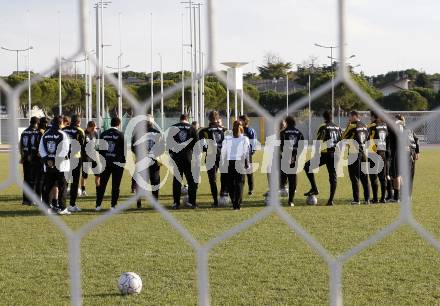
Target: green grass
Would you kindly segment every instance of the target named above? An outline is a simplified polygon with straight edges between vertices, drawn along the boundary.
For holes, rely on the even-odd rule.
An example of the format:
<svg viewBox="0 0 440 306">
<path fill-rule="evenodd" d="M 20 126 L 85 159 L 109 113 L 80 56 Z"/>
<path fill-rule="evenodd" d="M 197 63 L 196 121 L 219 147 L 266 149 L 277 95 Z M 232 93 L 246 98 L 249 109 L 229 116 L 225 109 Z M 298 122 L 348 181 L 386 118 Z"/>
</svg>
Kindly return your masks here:
<svg viewBox="0 0 440 306">
<path fill-rule="evenodd" d="M 98 226 L 83 239 L 81 244 L 82 280 L 85 305 L 197 305 L 196 259 L 194 251 L 162 217 L 146 204 L 141 211 L 131 209 Z M 247 230 L 220 244 L 211 251 L 209 259 L 211 305 L 328 305 L 329 285 L 327 264 L 276 215 L 272 215 Z M 68 305 L 70 296 L 66 240 L 59 230 L 44 216 L 35 209 L 21 206 L 20 192 L 15 185 L 0 192 L 0 305 Z M 422 239 L 410 227 L 401 227 L 394 233 L 350 260 L 343 268 L 343 293 L 345 305 L 440 305 L 440 257 L 436 250 Z M 293 217 L 325 247 L 333 254 L 340 254 L 352 248 L 397 218 L 399 214 L 399 205 L 376 205 L 352 207 L 346 204 L 350 198 L 348 176 L 340 179 L 336 207 L 306 207 L 302 196 L 297 197 L 297 207 L 285 209 Z M 202 208 L 195 211 L 183 210 L 172 213 L 191 233 L 199 242 L 204 243 L 254 215 L 263 208 L 262 193 L 267 190 L 265 174 L 257 174 L 256 195 L 252 198 L 246 198 L 243 210 L 237 213 L 227 209 L 211 210 L 207 179 L 204 175 L 199 191 L 199 198 Z M 413 209 L 415 218 L 440 240 L 440 191 L 438 177 L 440 170 L 440 149 L 425 149 L 417 166 Z M 123 271 L 134 271 L 140 274 L 145 287 L 140 295 L 126 298 L 119 295 L 116 289 L 116 279 Z M 93 209 L 93 197 L 79 199 L 83 213 L 63 218 L 75 230 L 97 216 Z M 321 188 L 320 205 L 324 204 L 328 189 L 326 172 L 324 168 L 317 177 Z M 0 154 L 0 182 L 6 179 L 8 154 Z M 171 204 L 170 181 L 162 191 L 161 201 L 166 207 Z M 297 195 L 307 190 L 305 175 L 301 173 Z M 129 174 L 124 177 L 122 196 L 129 196 Z M 90 179 L 88 191 L 94 196 L 94 189 Z"/>
</svg>

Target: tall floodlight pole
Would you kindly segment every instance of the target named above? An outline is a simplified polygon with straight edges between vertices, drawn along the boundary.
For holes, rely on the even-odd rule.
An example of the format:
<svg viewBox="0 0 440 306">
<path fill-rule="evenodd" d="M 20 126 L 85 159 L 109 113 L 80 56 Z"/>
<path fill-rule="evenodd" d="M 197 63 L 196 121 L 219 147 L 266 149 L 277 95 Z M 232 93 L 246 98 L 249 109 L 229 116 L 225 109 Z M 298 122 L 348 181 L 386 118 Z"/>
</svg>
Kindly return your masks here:
<svg viewBox="0 0 440 306">
<path fill-rule="evenodd" d="M 290 115 L 289 114 L 289 74 L 287 71 L 286 76 L 286 116 Z"/>
<path fill-rule="evenodd" d="M 161 54 L 159 52 L 160 62 L 160 75 L 161 99 L 160 109 L 161 121 L 161 128 L 163 131 L 164 127 L 164 89 L 163 71 L 163 59 Z"/>
<path fill-rule="evenodd" d="M 30 20 L 30 13 L 28 9 L 27 11 L 27 21 L 28 25 L 27 42 L 27 52 L 28 58 L 27 56 L 28 84 L 28 115 L 29 119 L 31 117 L 32 107 L 32 101 L 31 82 L 31 77 L 30 58 L 30 52 L 31 50 L 29 30 Z"/>
<path fill-rule="evenodd" d="M 200 121 L 199 118 L 200 113 L 199 112 L 199 80 L 198 61 L 197 57 L 198 51 L 197 47 L 198 49 L 197 43 L 198 45 L 197 36 L 197 32 L 196 11 L 196 7 L 194 4 L 192 8 L 194 19 L 193 17 L 194 39 L 194 51 L 193 55 L 194 65 L 194 75 L 195 73 L 194 82 L 194 93 L 193 91 L 194 99 L 194 120 L 198 122 Z"/>
<path fill-rule="evenodd" d="M 154 96 L 154 84 L 153 65 L 153 13 L 150 13 L 150 90 L 151 110 L 151 115 L 154 116 L 154 102 L 153 104 Z"/>
<path fill-rule="evenodd" d="M 181 73 L 182 91 L 181 96 L 182 94 L 181 101 L 181 114 L 184 114 L 185 112 L 185 79 L 184 60 L 184 46 L 185 48 L 184 39 L 184 15 L 185 14 L 181 13 L 181 29 L 182 33 L 181 52 L 181 67 L 182 71 Z"/>
<path fill-rule="evenodd" d="M 88 56 L 87 51 L 85 55 L 84 68 L 84 77 L 83 75 L 85 94 L 85 116 L 87 123 L 89 120 L 89 90 L 88 85 L 89 87 L 88 78 Z"/>
<path fill-rule="evenodd" d="M 332 121 L 334 121 L 334 113 L 335 109 L 334 100 L 334 75 L 333 62 L 332 59 L 330 64 L 332 75 L 331 82 L 332 86 L 331 99 L 331 111 Z M 333 49 L 335 49 L 339 47 L 337 46 L 327 46 L 316 43 L 315 42 L 315 46 L 326 49 L 330 49 L 330 57 L 333 58 Z"/>
<path fill-rule="evenodd" d="M 199 78 L 199 110 L 199 117 L 200 123 L 203 127 L 204 123 L 204 121 L 205 113 L 204 115 L 203 86 L 203 78 L 202 80 L 203 73 L 202 68 L 203 70 L 203 65 L 202 60 L 203 62 L 202 53 L 202 45 L 201 24 L 201 3 L 198 3 L 194 5 L 197 9 L 198 17 L 198 44 L 199 66 L 199 71 L 200 69 Z"/>
<path fill-rule="evenodd" d="M 101 42 L 99 47 L 101 48 L 100 52 L 100 58 L 101 74 L 100 79 L 101 77 L 101 104 L 102 104 L 101 108 L 102 116 L 106 115 L 105 114 L 105 79 L 104 58 L 104 48 L 109 46 L 111 45 L 105 45 L 104 42 L 104 8 L 107 8 L 111 1 L 106 1 L 100 0 L 99 4 L 100 12 L 99 16 L 100 18 L 99 27 L 100 25 L 100 34 Z"/>
<path fill-rule="evenodd" d="M 122 70 L 127 68 L 131 66 L 129 65 L 127 65 L 123 67 L 121 67 L 122 61 L 122 55 L 121 53 L 118 57 L 118 67 L 106 66 L 106 68 L 111 69 L 117 70 L 118 78 L 118 115 L 121 119 L 123 114 L 122 103 Z"/>
<path fill-rule="evenodd" d="M 102 13 L 103 9 L 107 7 L 110 2 L 101 0 L 95 4 L 96 22 L 96 72 L 95 70 L 96 78 L 96 112 L 97 126 L 99 130 L 102 126 L 101 101 L 101 83 L 102 73 L 104 69 L 102 69 L 102 51 L 103 53 L 102 32 L 101 30 L 102 26 Z"/>
<path fill-rule="evenodd" d="M 34 47 L 33 46 L 29 46 L 29 40 L 28 42 L 28 47 L 24 49 L 10 49 L 2 46 L 0 48 L 6 51 L 8 51 L 16 53 L 16 72 L 18 75 L 19 71 L 19 62 L 18 60 L 19 56 L 19 52 L 27 52 L 28 54 L 27 62 L 28 86 L 28 112 L 30 117 L 31 109 L 31 90 L 30 71 L 30 50 L 34 49 Z"/>
<path fill-rule="evenodd" d="M 190 38 L 190 44 L 189 42 L 190 49 L 191 69 L 191 116 L 193 117 L 195 113 L 194 88 L 194 83 L 195 79 L 194 77 L 195 73 L 194 69 L 193 50 L 194 45 L 193 44 L 193 12 L 192 14 L 193 6 L 193 1 L 191 0 L 189 1 L 180 2 L 183 4 L 188 4 L 189 12 L 189 26 L 190 32 L 189 30 Z"/>
<path fill-rule="evenodd" d="M 202 51 L 201 56 L 202 59 L 201 64 L 201 70 L 202 74 L 201 81 L 202 95 L 201 93 L 202 103 L 202 115 L 203 113 L 202 119 L 201 126 L 204 126 L 205 124 L 205 85 L 204 81 L 205 77 L 204 64 L 204 54 Z"/>
</svg>

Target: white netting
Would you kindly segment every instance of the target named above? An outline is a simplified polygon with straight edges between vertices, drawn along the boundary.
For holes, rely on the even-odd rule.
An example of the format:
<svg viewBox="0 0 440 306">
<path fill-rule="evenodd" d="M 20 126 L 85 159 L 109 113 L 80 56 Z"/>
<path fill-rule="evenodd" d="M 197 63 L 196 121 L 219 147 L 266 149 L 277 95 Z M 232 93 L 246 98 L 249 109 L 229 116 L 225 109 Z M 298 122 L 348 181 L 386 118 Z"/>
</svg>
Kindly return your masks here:
<svg viewBox="0 0 440 306">
<path fill-rule="evenodd" d="M 217 245 L 274 213 L 278 216 L 298 235 L 328 263 L 330 279 L 330 305 L 342 305 L 343 298 L 342 289 L 342 270 L 345 262 L 363 250 L 369 247 L 390 234 L 403 224 L 408 224 L 423 238 L 440 251 L 440 243 L 413 218 L 409 194 L 408 185 L 405 185 L 402 194 L 403 201 L 400 206 L 401 213 L 398 219 L 358 245 L 339 256 L 335 257 L 327 250 L 292 217 L 282 209 L 275 189 L 278 184 L 278 163 L 273 163 L 274 168 L 270 177 L 271 182 L 270 205 L 259 212 L 249 219 L 207 242 L 202 244 L 195 239 L 185 227 L 180 224 L 176 218 L 158 203 L 150 193 L 136 195 L 128 199 L 118 206 L 116 210 L 109 211 L 86 224 L 76 231 L 70 229 L 60 217 L 52 215 L 46 216 L 65 234 L 69 247 L 69 255 L 71 294 L 72 305 L 82 305 L 80 246 L 81 239 L 95 227 L 134 204 L 139 196 L 145 197 L 164 218 L 189 244 L 196 252 L 199 300 L 200 305 L 210 305 L 208 259 L 210 250 Z M 396 125 L 390 116 L 386 114 L 382 108 L 357 86 L 346 69 L 345 59 L 345 46 L 339 50 L 339 57 L 341 63 L 335 79 L 335 84 L 344 83 L 366 103 L 373 110 L 383 116 L 392 129 L 396 129 Z M 12 133 L 11 138 L 10 171 L 7 181 L 0 185 L 0 189 L 4 189 L 14 183 L 18 184 L 31 199 L 38 204 L 39 208 L 46 214 L 46 207 L 31 189 L 20 180 L 18 163 L 18 138 L 17 133 Z M 215 22 L 215 6 L 222 3 L 208 0 L 206 7 L 207 17 L 207 44 L 208 66 L 205 73 L 216 72 L 217 60 L 215 56 L 216 41 Z M 8 126 L 9 131 L 16 131 L 18 127 L 17 114 L 20 96 L 27 88 L 27 83 L 21 84 L 13 89 L 0 79 L 0 87 L 7 96 Z M 88 9 L 91 4 L 86 0 L 79 0 L 79 10 L 80 44 L 79 48 L 69 59 L 71 60 L 91 49 L 88 44 L 90 31 Z M 277 123 L 284 117 L 285 111 L 273 117 L 249 96 L 244 96 L 245 103 L 266 120 L 268 126 L 273 133 L 277 133 Z M 337 4 L 338 32 L 338 47 L 346 45 L 346 34 L 345 0 L 339 0 Z M 124 87 L 123 95 L 129 102 L 137 114 L 144 114 L 151 104 L 160 102 L 161 97 L 157 95 L 152 99 L 140 104 Z M 409 171 L 406 161 L 403 136 L 399 139 L 401 175 L 408 177 Z M 331 90 L 332 84 L 328 82 L 312 92 L 313 100 Z M 301 110 L 308 102 L 307 96 L 290 105 L 290 111 Z M 438 111 L 421 119 L 410 123 L 410 128 L 415 128 L 438 115 Z M 177 84 L 165 91 L 165 98 L 181 90 L 181 84 Z M 118 81 L 111 75 L 107 75 L 108 81 L 117 88 Z M 56 64 L 47 71 L 56 71 L 58 63 Z M 219 73 L 218 78 L 225 84 L 226 80 Z M 32 83 L 39 81 L 38 77 L 34 77 Z"/>
</svg>

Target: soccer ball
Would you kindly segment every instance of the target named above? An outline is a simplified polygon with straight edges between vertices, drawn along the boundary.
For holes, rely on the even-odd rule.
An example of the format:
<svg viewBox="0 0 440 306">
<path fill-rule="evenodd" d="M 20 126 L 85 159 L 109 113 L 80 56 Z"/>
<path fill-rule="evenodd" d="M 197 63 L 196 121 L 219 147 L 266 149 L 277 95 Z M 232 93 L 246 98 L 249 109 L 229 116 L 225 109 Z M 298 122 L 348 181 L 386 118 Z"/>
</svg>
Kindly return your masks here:
<svg viewBox="0 0 440 306">
<path fill-rule="evenodd" d="M 220 196 L 218 202 L 220 207 L 221 206 L 227 206 L 227 205 L 229 202 L 229 197 L 224 195 L 222 196 Z"/>
<path fill-rule="evenodd" d="M 317 205 L 318 201 L 315 195 L 310 195 L 312 196 L 308 196 L 306 201 L 308 205 Z"/>
<path fill-rule="evenodd" d="M 186 205 L 189 203 L 189 199 L 188 195 L 184 195 L 182 199 L 183 204 Z"/>
<path fill-rule="evenodd" d="M 141 292 L 142 288 L 142 281 L 139 275 L 133 272 L 124 272 L 119 278 L 118 283 L 118 287 L 120 291 L 121 294 L 125 295 L 138 294 Z"/>
<path fill-rule="evenodd" d="M 279 195 L 282 197 L 287 197 L 288 195 L 288 190 L 287 188 L 283 188 L 279 190 Z"/>
<path fill-rule="evenodd" d="M 182 185 L 181 191 L 181 195 L 184 196 L 188 195 L 188 187 L 184 185 L 183 187 Z"/>
</svg>

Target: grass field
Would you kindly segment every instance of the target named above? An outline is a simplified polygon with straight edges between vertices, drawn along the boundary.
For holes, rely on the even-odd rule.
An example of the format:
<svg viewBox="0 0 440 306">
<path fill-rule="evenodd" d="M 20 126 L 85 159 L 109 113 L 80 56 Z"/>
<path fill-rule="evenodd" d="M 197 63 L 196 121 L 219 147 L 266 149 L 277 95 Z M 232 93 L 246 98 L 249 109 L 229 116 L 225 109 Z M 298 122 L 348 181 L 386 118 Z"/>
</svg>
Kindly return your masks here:
<svg viewBox="0 0 440 306">
<path fill-rule="evenodd" d="M 164 221 L 160 214 L 144 204 L 143 210 L 131 209 L 98 226 L 82 240 L 82 280 L 85 305 L 197 305 L 197 291 L 195 253 L 171 226 Z M 213 305 L 328 305 L 328 269 L 323 260 L 277 216 L 273 215 L 222 243 L 212 250 L 209 258 L 211 299 Z M 20 192 L 16 185 L 0 192 L 0 305 L 69 305 L 69 282 L 66 241 L 59 230 L 35 208 L 22 206 Z M 345 264 L 343 272 L 343 295 L 345 305 L 440 305 L 440 257 L 437 251 L 408 227 L 404 226 L 377 244 L 365 250 Z M 328 187 L 326 172 L 323 168 L 317 178 L 321 187 L 320 206 L 306 207 L 304 197 L 298 196 L 308 189 L 305 174 L 300 174 L 296 208 L 284 208 L 332 254 L 340 254 L 350 249 L 396 219 L 399 214 L 399 206 L 395 204 L 350 207 L 348 203 L 351 194 L 347 176 L 340 179 L 336 207 L 324 207 Z M 256 174 L 256 194 L 251 198 L 246 197 L 243 210 L 238 213 L 227 209 L 212 209 L 207 178 L 203 177 L 199 192 L 200 209 L 171 212 L 202 244 L 252 216 L 263 208 L 262 194 L 267 190 L 265 174 Z M 415 218 L 440 240 L 440 190 L 439 185 L 440 149 L 424 149 L 417 167 L 413 208 Z M 134 271 L 140 274 L 145 287 L 140 295 L 126 298 L 119 295 L 116 288 L 116 282 L 120 272 Z M 94 210 L 94 189 L 89 179 L 89 197 L 79 199 L 79 206 L 85 209 L 83 213 L 63 218 L 73 228 L 78 228 L 98 215 Z M 0 181 L 6 179 L 8 154 L 0 154 Z M 161 201 L 166 207 L 171 205 L 170 181 L 162 191 Z M 128 197 L 130 182 L 128 174 L 124 178 L 122 194 Z M 109 206 L 108 198 L 104 206 Z"/>
</svg>

